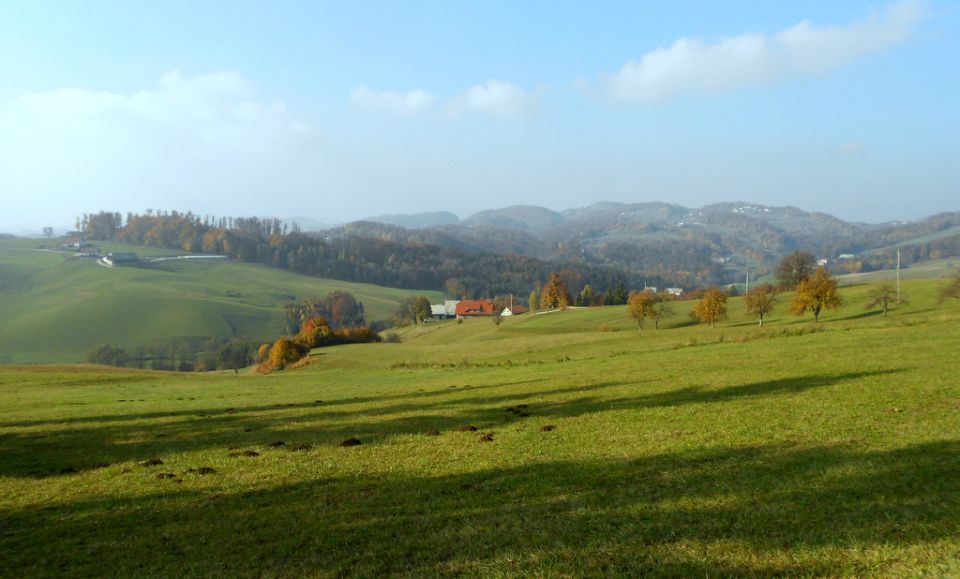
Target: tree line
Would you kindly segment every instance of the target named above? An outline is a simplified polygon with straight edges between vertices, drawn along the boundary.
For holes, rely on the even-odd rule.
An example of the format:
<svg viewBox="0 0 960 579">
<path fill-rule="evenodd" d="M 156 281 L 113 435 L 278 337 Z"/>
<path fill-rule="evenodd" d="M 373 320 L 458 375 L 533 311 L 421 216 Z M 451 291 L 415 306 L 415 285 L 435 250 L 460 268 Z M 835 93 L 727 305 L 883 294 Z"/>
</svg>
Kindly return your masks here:
<svg viewBox="0 0 960 579">
<path fill-rule="evenodd" d="M 134 244 L 227 256 L 240 261 L 259 263 L 312 276 L 409 289 L 442 289 L 451 279 L 463 290 L 459 297 L 473 298 L 513 293 L 518 295 L 554 271 L 561 270 L 568 280 L 578 285 L 587 284 L 605 290 L 616 286 L 618 282 L 636 282 L 638 277 L 619 268 L 566 261 L 548 261 L 524 256 L 468 252 L 454 248 L 382 237 L 372 237 L 347 233 L 335 238 L 310 235 L 290 229 L 276 219 L 203 217 L 190 213 L 151 211 L 144 215 L 130 213 L 124 220 L 119 213 L 104 212 L 83 215 L 78 221 L 81 231 L 91 240 L 115 240 Z"/>
</svg>

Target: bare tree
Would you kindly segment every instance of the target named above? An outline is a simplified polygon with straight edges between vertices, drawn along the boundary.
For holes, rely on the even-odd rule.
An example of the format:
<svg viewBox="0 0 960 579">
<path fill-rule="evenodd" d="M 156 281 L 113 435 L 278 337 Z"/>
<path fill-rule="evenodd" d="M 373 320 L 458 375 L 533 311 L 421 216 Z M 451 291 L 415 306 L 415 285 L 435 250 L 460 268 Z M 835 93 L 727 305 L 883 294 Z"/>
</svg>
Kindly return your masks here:
<svg viewBox="0 0 960 579">
<path fill-rule="evenodd" d="M 757 315 L 759 319 L 758 325 L 762 327 L 765 315 L 773 311 L 775 303 L 776 288 L 769 283 L 765 283 L 750 290 L 746 295 L 744 301 L 747 312 Z"/>
<path fill-rule="evenodd" d="M 870 294 L 871 301 L 867 305 L 865 309 L 870 310 L 876 307 L 880 307 L 882 311 L 882 316 L 886 318 L 891 305 L 895 303 L 906 303 L 902 296 L 898 298 L 898 292 L 891 284 L 882 284 L 874 289 Z"/>
</svg>

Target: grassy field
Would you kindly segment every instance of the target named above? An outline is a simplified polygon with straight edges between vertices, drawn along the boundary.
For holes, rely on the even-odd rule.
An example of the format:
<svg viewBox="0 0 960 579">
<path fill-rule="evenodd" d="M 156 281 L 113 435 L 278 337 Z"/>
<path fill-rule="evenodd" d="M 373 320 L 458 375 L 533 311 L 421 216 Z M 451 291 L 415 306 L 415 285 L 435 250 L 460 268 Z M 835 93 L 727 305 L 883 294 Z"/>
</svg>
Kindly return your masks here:
<svg viewBox="0 0 960 579">
<path fill-rule="evenodd" d="M 762 331 L 731 300 L 730 319 L 713 329 L 691 324 L 681 306 L 666 330 L 638 332 L 618 306 L 509 318 L 497 329 L 488 319 L 441 323 L 402 331 L 402 342 L 318 349 L 306 368 L 266 376 L 156 373 L 78 366 L 6 367 L 0 370 L 0 575 L 238 576 L 437 575 L 641 576 L 958 576 L 960 564 L 960 303 L 935 304 L 938 281 L 907 281 L 904 294 L 911 300 L 885 319 L 865 308 L 869 286 L 846 287 L 844 309 L 824 315 L 820 324 L 785 315 L 787 295 Z M 350 437 L 362 444 L 343 448 Z"/>
<path fill-rule="evenodd" d="M 948 277 L 955 274 L 960 266 L 960 258 L 954 257 L 944 259 L 923 261 L 901 269 L 901 280 L 914 279 L 934 279 Z M 896 269 L 842 275 L 837 276 L 840 283 L 844 285 L 871 283 L 894 282 L 896 278 Z"/>
<path fill-rule="evenodd" d="M 391 317 L 399 301 L 411 291 L 309 277 L 256 265 L 228 262 L 168 261 L 146 266 L 108 268 L 97 265 L 92 259 L 34 250 L 42 242 L 56 247 L 59 243 L 17 239 L 0 241 L 0 353 L 0 363 L 79 362 L 94 348 L 105 343 L 127 347 L 157 345 L 188 337 L 248 338 L 258 340 L 274 340 L 283 330 L 282 306 L 295 298 L 321 298 L 334 289 L 349 291 L 364 304 L 368 321 Z M 157 257 L 173 253 L 167 251 L 110 243 L 101 245 L 103 251 L 134 251 L 143 256 Z M 436 300 L 442 299 L 438 292 L 420 292 Z"/>
</svg>

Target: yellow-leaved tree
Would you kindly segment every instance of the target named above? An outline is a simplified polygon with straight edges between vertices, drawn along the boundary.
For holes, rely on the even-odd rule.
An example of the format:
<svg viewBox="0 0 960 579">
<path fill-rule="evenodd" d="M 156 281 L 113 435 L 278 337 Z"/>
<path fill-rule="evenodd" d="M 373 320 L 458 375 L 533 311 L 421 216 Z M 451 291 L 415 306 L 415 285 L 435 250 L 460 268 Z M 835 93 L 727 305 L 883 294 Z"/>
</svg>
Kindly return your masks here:
<svg viewBox="0 0 960 579">
<path fill-rule="evenodd" d="M 809 310 L 814 314 L 815 322 L 819 322 L 819 315 L 825 309 L 829 310 L 839 308 L 842 302 L 837 290 L 837 281 L 822 267 L 818 267 L 814 273 L 800 282 L 797 288 L 792 306 L 792 310 L 795 315 L 802 315 Z"/>
<path fill-rule="evenodd" d="M 628 317 L 632 319 L 638 323 L 638 331 L 644 330 L 644 322 L 649 317 L 654 317 L 655 313 L 654 309 L 656 302 L 654 292 L 647 290 L 639 292 L 632 292 L 628 298 L 627 307 Z"/>
<path fill-rule="evenodd" d="M 727 312 L 727 295 L 720 289 L 716 287 L 706 289 L 703 298 L 696 303 L 693 308 L 693 314 L 702 321 L 713 327 L 717 321 L 725 317 Z"/>
</svg>

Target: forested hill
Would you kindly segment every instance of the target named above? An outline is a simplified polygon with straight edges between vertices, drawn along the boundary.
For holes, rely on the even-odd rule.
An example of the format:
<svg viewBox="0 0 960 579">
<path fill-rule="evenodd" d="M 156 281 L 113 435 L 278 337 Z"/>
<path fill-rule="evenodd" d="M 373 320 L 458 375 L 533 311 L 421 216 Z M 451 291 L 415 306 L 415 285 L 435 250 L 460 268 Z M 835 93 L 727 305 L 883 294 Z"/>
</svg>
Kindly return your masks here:
<svg viewBox="0 0 960 579">
<path fill-rule="evenodd" d="M 852 254 L 857 257 L 843 265 L 859 272 L 891 265 L 895 258 L 895 247 L 901 245 L 905 262 L 960 255 L 960 212 L 944 213 L 919 221 L 872 224 L 850 222 L 822 213 L 805 211 L 792 207 L 775 207 L 746 203 L 720 203 L 696 209 L 665 203 L 603 203 L 559 212 L 536 206 L 515 206 L 481 212 L 451 224 L 436 225 L 415 215 L 386 217 L 387 224 L 426 224 L 404 233 L 391 225 L 355 224 L 327 230 L 326 235 L 356 234 L 385 236 L 477 251 L 511 252 L 541 259 L 576 259 L 589 263 L 609 265 L 670 280 L 677 285 L 723 283 L 738 279 L 746 269 L 758 274 L 770 269 L 782 255 L 800 249 L 832 261 L 840 255 Z"/>
<path fill-rule="evenodd" d="M 771 207 L 741 203 L 724 203 L 693 209 L 662 203 L 599 203 L 588 207 L 557 212 L 540 207 L 519 206 L 481 212 L 463 220 L 448 212 L 374 217 L 400 225 L 365 220 L 307 234 L 276 219 L 202 217 L 189 213 L 163 212 L 141 215 L 100 212 L 82 217 L 82 228 L 90 239 L 114 239 L 144 245 L 226 255 L 242 261 L 256 262 L 309 275 L 402 288 L 444 288 L 448 282 L 457 284 L 475 297 L 512 293 L 524 295 L 552 271 L 563 271 L 572 289 L 587 284 L 603 292 L 621 280 L 633 287 L 670 285 L 688 288 L 739 281 L 747 270 L 757 276 L 769 272 L 783 254 L 799 249 L 829 260 L 836 272 L 857 272 L 892 267 L 899 247 L 904 264 L 960 255 L 960 212 L 944 213 L 917 222 L 877 224 L 850 223 L 832 216 L 788 207 Z"/>
<path fill-rule="evenodd" d="M 369 232 L 359 223 L 355 230 L 341 229 L 336 235 L 308 234 L 290 229 L 279 220 L 251 218 L 202 218 L 194 214 L 171 211 L 144 215 L 128 214 L 125 219 L 119 213 L 103 212 L 85 215 L 81 218 L 81 231 L 90 240 L 114 240 L 141 245 L 228 256 L 241 261 L 259 263 L 312 276 L 410 289 L 458 287 L 457 293 L 475 297 L 509 294 L 527 295 L 532 287 L 546 281 L 551 272 L 561 271 L 572 289 L 589 283 L 595 290 L 604 291 L 622 281 L 631 286 L 664 283 L 660 278 L 644 278 L 615 267 L 590 264 L 580 260 L 559 258 L 549 259 L 490 251 L 474 251 L 451 243 L 437 244 L 406 238 L 404 229 L 394 228 L 396 235 Z"/>
</svg>

